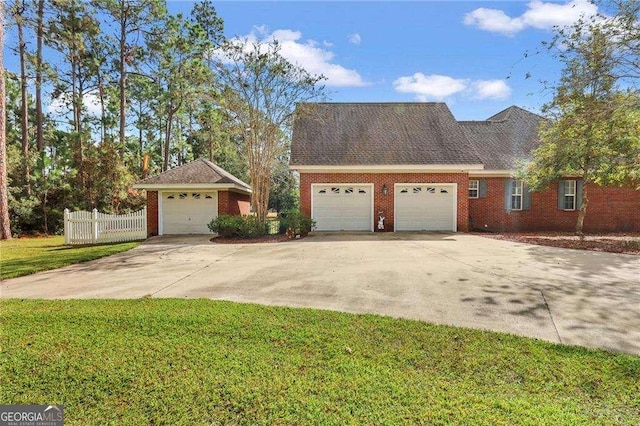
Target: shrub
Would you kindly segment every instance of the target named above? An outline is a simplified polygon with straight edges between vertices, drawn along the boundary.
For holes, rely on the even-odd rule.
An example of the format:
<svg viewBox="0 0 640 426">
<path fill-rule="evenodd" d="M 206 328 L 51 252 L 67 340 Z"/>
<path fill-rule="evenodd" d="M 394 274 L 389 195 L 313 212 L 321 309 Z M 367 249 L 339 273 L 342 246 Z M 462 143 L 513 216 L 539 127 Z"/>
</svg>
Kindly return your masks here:
<svg viewBox="0 0 640 426">
<path fill-rule="evenodd" d="M 315 221 L 296 209 L 283 212 L 279 215 L 280 227 L 280 232 L 284 233 L 291 229 L 291 233 L 295 235 L 299 234 L 304 236 L 315 227 Z"/>
<path fill-rule="evenodd" d="M 208 224 L 208 228 L 213 232 L 217 233 L 223 237 L 232 237 L 249 238 L 261 236 L 266 234 L 268 229 L 266 224 L 258 221 L 257 217 L 253 216 L 220 215 Z"/>
</svg>

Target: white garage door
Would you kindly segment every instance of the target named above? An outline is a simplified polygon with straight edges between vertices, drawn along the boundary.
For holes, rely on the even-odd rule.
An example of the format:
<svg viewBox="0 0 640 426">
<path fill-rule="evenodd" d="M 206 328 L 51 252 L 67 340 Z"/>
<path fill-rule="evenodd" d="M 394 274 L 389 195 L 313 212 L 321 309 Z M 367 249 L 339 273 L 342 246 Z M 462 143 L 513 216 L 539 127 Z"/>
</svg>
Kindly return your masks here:
<svg viewBox="0 0 640 426">
<path fill-rule="evenodd" d="M 395 188 L 395 231 L 456 231 L 456 184 L 397 184 Z"/>
<path fill-rule="evenodd" d="M 162 223 L 163 225 L 162 234 L 210 234 L 207 224 L 218 215 L 218 207 L 217 192 L 205 192 L 191 191 L 189 192 L 167 192 L 163 193 L 162 202 Z"/>
<path fill-rule="evenodd" d="M 316 223 L 316 229 L 320 231 L 372 231 L 372 197 L 373 185 L 344 185 L 328 184 L 326 185 L 312 185 L 312 216 Z"/>
</svg>

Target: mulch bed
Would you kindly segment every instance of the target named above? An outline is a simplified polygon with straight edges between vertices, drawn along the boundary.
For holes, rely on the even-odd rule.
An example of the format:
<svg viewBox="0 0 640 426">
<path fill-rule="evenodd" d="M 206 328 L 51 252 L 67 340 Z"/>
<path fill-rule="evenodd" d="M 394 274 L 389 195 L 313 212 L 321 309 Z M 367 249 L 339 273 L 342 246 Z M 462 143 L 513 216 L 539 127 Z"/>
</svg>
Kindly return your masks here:
<svg viewBox="0 0 640 426">
<path fill-rule="evenodd" d="M 259 237 L 251 238 L 227 237 L 215 237 L 211 239 L 211 242 L 222 244 L 241 244 L 264 243 L 278 243 L 282 242 L 291 241 L 286 235 L 282 234 L 276 235 L 268 235 Z"/>
<path fill-rule="evenodd" d="M 581 240 L 577 235 L 568 233 L 500 233 L 496 234 L 486 233 L 475 233 L 475 235 L 502 240 L 508 240 L 523 243 L 555 247 L 585 250 L 604 252 L 640 255 L 640 234 L 593 234 L 587 235 Z"/>
</svg>

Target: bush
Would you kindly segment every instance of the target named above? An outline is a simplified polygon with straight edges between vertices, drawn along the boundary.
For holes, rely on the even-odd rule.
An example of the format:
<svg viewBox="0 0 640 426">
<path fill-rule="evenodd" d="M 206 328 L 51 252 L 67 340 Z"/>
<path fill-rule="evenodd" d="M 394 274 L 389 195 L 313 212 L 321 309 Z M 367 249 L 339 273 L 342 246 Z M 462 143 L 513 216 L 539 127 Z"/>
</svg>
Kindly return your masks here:
<svg viewBox="0 0 640 426">
<path fill-rule="evenodd" d="M 213 232 L 217 233 L 223 237 L 230 237 L 251 238 L 266 235 L 268 230 L 267 224 L 259 222 L 256 216 L 220 215 L 208 224 L 208 228 Z"/>
<path fill-rule="evenodd" d="M 280 232 L 284 233 L 291 229 L 291 233 L 295 235 L 305 235 L 315 227 L 315 221 L 296 209 L 292 210 L 286 211 L 279 215 L 280 227 Z"/>
</svg>

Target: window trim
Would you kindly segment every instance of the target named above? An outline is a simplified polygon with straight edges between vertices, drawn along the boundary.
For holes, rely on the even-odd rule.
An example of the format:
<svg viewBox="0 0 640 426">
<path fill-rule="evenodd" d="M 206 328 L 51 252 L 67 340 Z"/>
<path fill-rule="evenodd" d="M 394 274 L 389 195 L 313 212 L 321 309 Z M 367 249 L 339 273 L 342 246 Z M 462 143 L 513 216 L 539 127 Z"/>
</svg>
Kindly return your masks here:
<svg viewBox="0 0 640 426">
<path fill-rule="evenodd" d="M 478 179 L 473 179 L 469 180 L 468 194 L 468 198 L 473 199 L 477 199 L 479 198 L 480 188 L 480 180 Z M 471 195 L 471 191 L 475 191 L 476 195 L 474 196 Z M 472 188 L 472 182 L 475 182 L 475 188 Z"/>
<path fill-rule="evenodd" d="M 565 182 L 563 186 L 564 190 L 563 197 L 563 210 L 566 211 L 576 211 L 577 197 L 577 181 L 575 180 L 566 180 L 563 182 Z M 571 208 L 566 208 L 566 201 L 567 197 L 572 197 L 573 199 L 573 207 Z M 567 193 L 567 187 L 570 186 L 566 184 L 570 182 L 574 183 L 573 184 L 573 192 L 571 193 Z"/>
<path fill-rule="evenodd" d="M 522 211 L 524 206 L 523 207 L 524 199 L 524 182 L 521 180 L 513 180 L 512 182 L 510 194 L 511 198 L 510 203 L 511 210 L 516 211 Z M 514 197 L 520 197 L 520 207 L 515 209 L 514 205 Z M 519 193 L 516 191 L 519 187 Z"/>
</svg>

